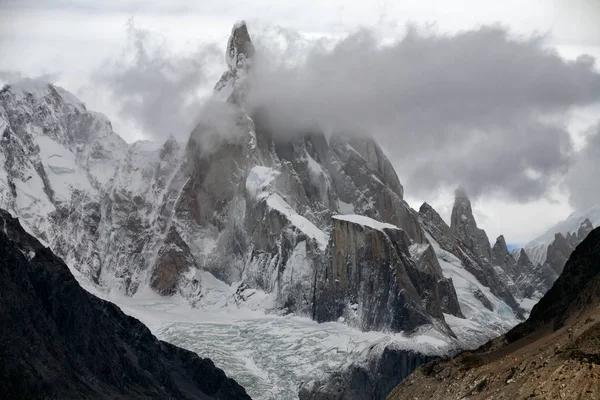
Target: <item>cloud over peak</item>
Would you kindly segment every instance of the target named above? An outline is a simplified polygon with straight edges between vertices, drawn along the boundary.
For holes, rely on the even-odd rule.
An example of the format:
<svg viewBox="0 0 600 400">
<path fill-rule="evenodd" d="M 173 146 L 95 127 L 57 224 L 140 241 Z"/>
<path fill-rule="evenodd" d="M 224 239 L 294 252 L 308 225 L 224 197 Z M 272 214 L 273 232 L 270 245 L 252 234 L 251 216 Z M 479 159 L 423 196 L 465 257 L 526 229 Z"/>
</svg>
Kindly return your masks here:
<svg viewBox="0 0 600 400">
<path fill-rule="evenodd" d="M 518 38 L 512 36 L 501 26 L 491 26 L 450 35 L 439 35 L 413 28 L 399 42 L 382 46 L 371 31 L 363 30 L 347 37 L 331 49 L 316 48 L 303 64 L 292 67 L 276 65 L 259 57 L 255 62 L 255 81 L 251 101 L 254 105 L 268 108 L 275 125 L 283 132 L 298 132 L 316 125 L 373 136 L 385 145 L 409 191 L 416 195 L 432 194 L 440 185 L 463 185 L 474 195 L 497 193 L 521 202 L 543 197 L 571 165 L 572 143 L 563 117 L 570 111 L 599 101 L 600 77 L 592 57 L 583 56 L 574 61 L 566 61 L 544 43 L 543 37 Z"/>
</svg>

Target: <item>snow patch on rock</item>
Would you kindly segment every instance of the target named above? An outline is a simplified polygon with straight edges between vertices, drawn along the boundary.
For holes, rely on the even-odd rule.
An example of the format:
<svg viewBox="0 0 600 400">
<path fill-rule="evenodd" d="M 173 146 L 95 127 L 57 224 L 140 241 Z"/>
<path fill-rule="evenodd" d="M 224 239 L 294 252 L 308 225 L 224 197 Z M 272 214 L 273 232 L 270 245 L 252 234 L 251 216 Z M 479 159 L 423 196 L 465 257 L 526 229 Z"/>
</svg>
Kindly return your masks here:
<svg viewBox="0 0 600 400">
<path fill-rule="evenodd" d="M 401 229 L 396 226 L 388 223 L 384 223 L 368 217 L 362 215 L 350 214 L 345 215 L 334 215 L 332 218 L 353 223 L 355 224 L 362 225 L 381 231 L 385 229 L 390 229 L 397 230 Z"/>
</svg>

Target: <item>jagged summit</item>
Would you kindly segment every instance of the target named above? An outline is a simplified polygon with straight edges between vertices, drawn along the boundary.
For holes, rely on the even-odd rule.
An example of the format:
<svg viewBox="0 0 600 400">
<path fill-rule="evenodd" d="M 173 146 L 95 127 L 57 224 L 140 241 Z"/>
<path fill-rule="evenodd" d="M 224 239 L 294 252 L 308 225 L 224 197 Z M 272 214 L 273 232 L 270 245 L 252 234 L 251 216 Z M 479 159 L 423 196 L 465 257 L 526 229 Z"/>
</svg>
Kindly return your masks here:
<svg viewBox="0 0 600 400">
<path fill-rule="evenodd" d="M 518 253 L 516 260 L 518 263 L 522 263 L 524 265 L 531 263 L 531 262 L 524 248 L 521 248 Z"/>
<path fill-rule="evenodd" d="M 496 247 L 501 250 L 502 250 L 503 253 L 509 253 L 508 250 L 508 248 L 505 239 L 503 235 L 500 235 L 496 240 L 494 247 L 495 249 Z"/>
<path fill-rule="evenodd" d="M 454 232 L 459 231 L 463 227 L 467 225 L 471 225 L 476 228 L 477 225 L 473 216 L 471 203 L 464 188 L 460 187 L 455 190 L 455 199 L 451 216 L 451 227 Z"/>
<path fill-rule="evenodd" d="M 255 53 L 255 49 L 249 34 L 245 21 L 241 21 L 234 24 L 227 45 L 225 53 L 225 60 L 228 68 L 222 75 L 220 79 L 215 86 L 214 91 L 216 98 L 240 105 L 243 101 L 245 90 L 244 77 Z"/>
<path fill-rule="evenodd" d="M 232 29 L 230 37 L 227 44 L 226 55 L 226 61 L 229 69 L 233 71 L 245 67 L 248 60 L 252 58 L 255 52 L 255 49 L 250 37 L 245 21 L 242 21 L 235 23 Z"/>
<path fill-rule="evenodd" d="M 561 275 L 552 287 L 533 308 L 528 320 L 517 326 L 505 335 L 491 341 L 475 351 L 464 352 L 452 359 L 432 363 L 414 373 L 386 398 L 393 400 L 415 398 L 435 400 L 440 399 L 553 399 L 557 398 L 582 399 L 600 399 L 600 389 L 597 372 L 600 349 L 598 338 L 600 334 L 600 312 L 598 305 L 600 298 L 600 228 L 595 228 L 571 255 Z"/>
<path fill-rule="evenodd" d="M 581 224 L 578 230 L 577 235 L 577 236 L 580 241 L 584 240 L 587 236 L 594 228 L 589 218 L 586 218 Z"/>
<path fill-rule="evenodd" d="M 491 261 L 491 249 L 488 237 L 484 230 L 478 228 L 476 221 L 473 215 L 471 203 L 464 188 L 460 187 L 455 191 L 455 200 L 451 216 L 451 229 L 469 248 L 474 254 Z"/>
</svg>

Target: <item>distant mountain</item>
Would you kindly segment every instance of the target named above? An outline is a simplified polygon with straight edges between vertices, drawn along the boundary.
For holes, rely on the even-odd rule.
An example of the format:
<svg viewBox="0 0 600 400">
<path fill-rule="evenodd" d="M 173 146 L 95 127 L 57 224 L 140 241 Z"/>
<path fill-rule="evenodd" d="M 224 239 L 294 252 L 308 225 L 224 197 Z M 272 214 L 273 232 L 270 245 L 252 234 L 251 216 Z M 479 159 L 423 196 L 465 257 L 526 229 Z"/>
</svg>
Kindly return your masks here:
<svg viewBox="0 0 600 400">
<path fill-rule="evenodd" d="M 589 220 L 592 226 L 596 227 L 600 226 L 600 204 L 583 212 L 574 212 L 566 219 L 549 228 L 546 232 L 528 243 L 524 248 L 533 264 L 544 264 L 546 261 L 548 247 L 555 239 L 555 235 L 558 233 L 565 237 L 570 233 L 577 233 L 580 227 L 585 220 Z"/>
<path fill-rule="evenodd" d="M 570 257 L 562 273 L 553 286 L 533 308 L 528 319 L 514 328 L 505 335 L 488 343 L 475 351 L 465 352 L 450 360 L 433 362 L 421 368 L 402 383 L 388 396 L 388 400 L 405 399 L 513 399 L 538 398 L 600 398 L 600 391 L 597 370 L 600 359 L 600 347 L 598 341 L 600 334 L 600 228 L 595 228 L 577 247 Z"/>
<path fill-rule="evenodd" d="M 199 358 L 196 354 L 159 340 L 139 321 L 126 315 L 114 304 L 97 298 L 81 288 L 63 261 L 23 230 L 18 221 L 0 208 L 0 304 L 0 353 L 2 361 L 0 365 L 0 396 L 4 399 L 129 399 L 133 398 L 156 399 L 250 399 L 243 388 L 229 378 L 208 359 Z"/>
</svg>

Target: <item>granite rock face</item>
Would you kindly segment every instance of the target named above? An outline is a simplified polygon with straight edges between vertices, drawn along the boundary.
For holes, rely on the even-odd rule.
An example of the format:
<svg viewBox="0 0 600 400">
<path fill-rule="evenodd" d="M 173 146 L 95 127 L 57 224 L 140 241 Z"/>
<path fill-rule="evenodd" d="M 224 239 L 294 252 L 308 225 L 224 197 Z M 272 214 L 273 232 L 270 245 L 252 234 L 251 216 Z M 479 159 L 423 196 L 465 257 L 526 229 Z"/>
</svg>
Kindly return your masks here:
<svg viewBox="0 0 600 400">
<path fill-rule="evenodd" d="M 172 399 L 250 399 L 243 388 L 229 378 L 208 359 L 202 359 L 195 354 L 159 340 L 139 321 L 126 315 L 114 304 L 97 298 L 81 288 L 63 261 L 23 230 L 18 221 L 5 211 L 0 209 L 0 222 L 4 228 L 0 232 L 0 300 L 3 305 L 0 309 L 0 353 L 2 357 L 0 368 L 1 393 L 3 399 L 20 399 L 27 398 L 44 399 L 67 398 L 94 399 L 108 398 L 117 399 L 143 398 Z"/>
<path fill-rule="evenodd" d="M 390 329 L 394 331 L 412 331 L 423 324 L 445 325 L 442 310 L 442 302 L 436 291 L 438 281 L 444 280 L 441 270 L 430 270 L 420 269 L 410 256 L 409 246 L 411 242 L 405 232 L 392 225 L 379 223 L 366 217 L 358 218 L 354 216 L 340 216 L 333 219 L 332 243 L 330 247 L 331 261 L 325 264 L 324 271 L 318 271 L 316 278 L 317 286 L 315 298 L 314 317 L 317 321 L 327 321 L 342 318 L 350 324 L 363 330 L 376 329 Z M 450 293 L 445 295 L 445 299 L 456 299 L 456 294 L 450 284 Z M 440 286 L 442 293 L 447 286 Z"/>
</svg>

